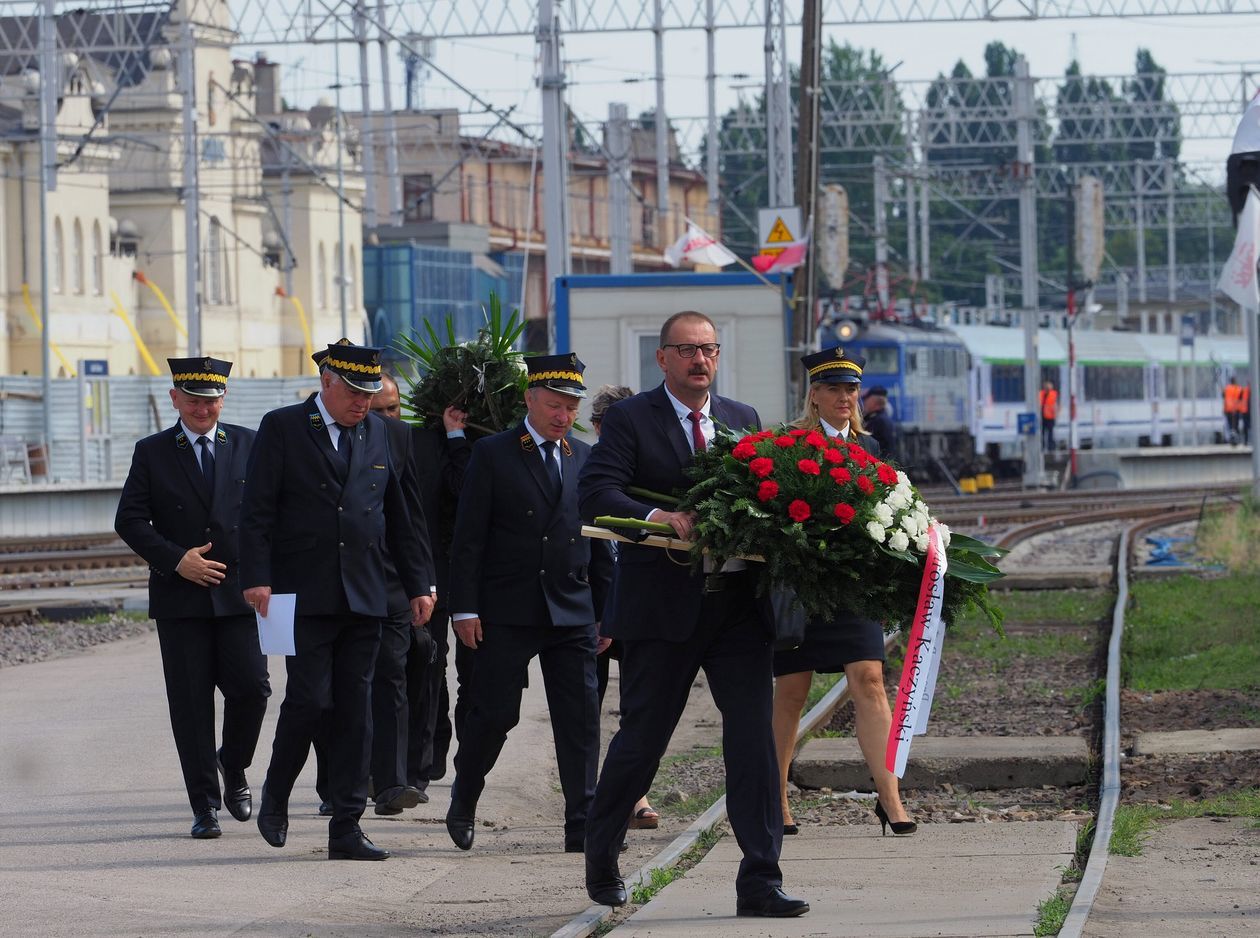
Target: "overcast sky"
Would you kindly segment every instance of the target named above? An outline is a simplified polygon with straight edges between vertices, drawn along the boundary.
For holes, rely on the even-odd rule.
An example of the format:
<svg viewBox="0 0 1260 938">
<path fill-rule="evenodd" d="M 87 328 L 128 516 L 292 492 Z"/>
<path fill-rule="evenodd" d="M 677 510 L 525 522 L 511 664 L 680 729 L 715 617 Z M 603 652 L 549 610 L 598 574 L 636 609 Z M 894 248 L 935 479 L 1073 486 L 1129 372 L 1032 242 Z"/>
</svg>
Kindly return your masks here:
<svg viewBox="0 0 1260 938">
<path fill-rule="evenodd" d="M 1171 73 L 1253 71 L 1238 90 L 1241 113 L 1244 83 L 1248 94 L 1255 93 L 1260 69 L 1260 15 L 1238 15 L 996 23 L 888 24 L 826 29 L 826 38 L 878 50 L 899 79 L 929 79 L 950 70 L 961 57 L 976 74 L 983 74 L 983 48 L 997 39 L 1026 54 L 1034 77 L 1060 77 L 1070 60 L 1073 40 L 1084 72 L 1103 75 L 1130 74 L 1137 48 L 1149 48 L 1157 61 Z M 565 37 L 569 105 L 594 128 L 606 118 L 609 101 L 625 101 L 633 115 L 654 105 L 652 35 L 648 33 L 576 34 Z M 530 38 L 439 40 L 434 49 L 435 63 L 500 108 L 515 107 L 514 117 L 524 123 L 537 124 L 541 110 L 534 83 L 535 49 Z M 705 113 L 705 33 L 695 30 L 666 33 L 666 110 L 672 118 L 701 117 Z M 762 80 L 764 56 L 760 29 L 724 29 L 717 32 L 718 112 L 727 109 Z M 327 46 L 310 56 L 309 48 L 265 51 L 274 60 L 302 63 L 283 83 L 290 103 L 310 105 L 335 81 Z M 468 97 L 434 74 L 425 85 L 423 104 L 469 108 Z M 1188 156 L 1195 159 L 1226 158 L 1227 139 L 1187 145 Z M 357 81 L 357 56 L 351 47 L 341 51 L 342 83 Z M 788 44 L 793 61 L 799 60 L 800 29 L 789 29 Z M 392 66 L 399 87 L 394 96 L 395 107 L 402 107 L 401 68 L 396 58 Z M 358 94 L 343 92 L 343 105 L 357 107 Z"/>
</svg>

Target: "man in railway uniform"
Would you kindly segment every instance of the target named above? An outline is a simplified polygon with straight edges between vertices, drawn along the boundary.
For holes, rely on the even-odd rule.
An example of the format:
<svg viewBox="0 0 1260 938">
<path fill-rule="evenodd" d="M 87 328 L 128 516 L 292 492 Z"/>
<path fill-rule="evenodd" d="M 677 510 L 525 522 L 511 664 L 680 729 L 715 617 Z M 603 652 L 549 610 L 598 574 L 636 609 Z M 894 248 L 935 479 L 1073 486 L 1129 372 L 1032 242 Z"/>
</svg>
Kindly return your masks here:
<svg viewBox="0 0 1260 938">
<path fill-rule="evenodd" d="M 784 894 L 779 863 L 783 826 L 779 794 L 780 778 L 772 731 L 772 615 L 768 599 L 755 597 L 753 578 L 740 560 L 704 574 L 661 549 L 627 543 L 618 550 L 617 585 L 608 615 L 608 637 L 622 640 L 620 727 L 608 750 L 591 807 L 585 849 L 587 891 L 595 903 L 620 906 L 628 900 L 618 866 L 619 851 L 635 801 L 647 790 L 680 716 L 695 677 L 702 666 L 723 719 L 729 816 L 743 855 L 735 880 L 739 915 L 789 917 L 807 913 L 808 902 Z M 671 525 L 682 540 L 691 536 L 696 516 L 656 505 L 643 491 L 668 495 L 685 490 L 694 453 L 708 446 L 719 424 L 736 431 L 760 425 L 754 407 L 709 393 L 721 353 L 714 322 L 702 313 L 687 310 L 670 317 L 662 327 L 656 360 L 665 377 L 662 385 L 613 404 L 602 417 L 600 438 L 579 480 L 580 510 L 585 521 L 600 516 L 647 519 Z"/>
<path fill-rule="evenodd" d="M 191 836 L 202 840 L 221 836 L 217 813 L 224 801 L 235 819 L 246 822 L 252 814 L 252 799 L 245 773 L 252 761 L 270 691 L 265 657 L 260 653 L 253 611 L 242 595 L 239 579 L 238 528 L 246 467 L 255 438 L 254 430 L 219 422 L 232 363 L 214 358 L 168 359 L 174 382 L 169 396 L 180 417 L 174 426 L 138 441 L 114 522 L 119 536 L 150 565 L 149 615 L 156 620 L 173 732 L 194 820 Z M 215 687 L 224 697 L 222 743 L 215 748 Z M 218 773 L 223 775 L 222 799 Z"/>
<path fill-rule="evenodd" d="M 328 859 L 383 860 L 390 854 L 371 843 L 358 826 L 367 799 L 371 687 L 383 617 L 389 613 L 385 547 L 394 561 L 415 624 L 424 624 L 432 610 L 431 583 L 421 559 L 427 555 L 422 532 L 410 519 L 398 470 L 391 459 L 384 421 L 369 412 L 370 400 L 381 388 L 380 349 L 339 344 L 331 346 L 320 368 L 320 390 L 304 402 L 272 411 L 263 418 L 248 470 L 241 524 L 241 580 L 246 600 L 266 616 L 272 594 L 296 594 L 294 633 L 296 654 L 286 659 L 288 680 L 257 817 L 260 834 L 273 847 L 283 847 L 287 839 L 289 797 L 321 720 L 328 720 L 330 739 L 329 791 L 331 806 Z"/>
<path fill-rule="evenodd" d="M 528 664 L 536 656 L 540 658 L 554 737 L 561 786 L 565 800 L 564 850 L 582 852 L 589 806 L 595 785 L 599 745 L 599 713 L 596 672 L 597 626 L 611 573 L 611 558 L 605 543 L 582 538 L 577 505 L 578 475 L 591 450 L 585 443 L 567 438 L 585 394 L 582 363 L 570 354 L 528 358 L 527 416 L 518 426 L 476 442 L 460 496 L 451 554 L 451 606 L 456 636 L 473 652 L 475 672 L 469 706 L 454 762 L 455 772 L 446 824 L 453 842 L 464 851 L 472 847 L 477 803 L 509 732 L 517 723 Z"/>
</svg>

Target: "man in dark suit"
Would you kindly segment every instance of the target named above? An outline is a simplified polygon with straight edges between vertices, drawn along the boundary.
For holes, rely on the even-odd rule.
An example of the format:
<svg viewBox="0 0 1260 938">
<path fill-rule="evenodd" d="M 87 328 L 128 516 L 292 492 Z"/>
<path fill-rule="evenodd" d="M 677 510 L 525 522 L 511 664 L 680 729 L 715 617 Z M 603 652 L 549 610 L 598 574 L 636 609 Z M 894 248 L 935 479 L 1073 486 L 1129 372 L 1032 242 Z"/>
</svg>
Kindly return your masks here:
<svg viewBox="0 0 1260 938">
<path fill-rule="evenodd" d="M 238 528 L 243 485 L 255 431 L 219 422 L 232 363 L 212 358 L 168 359 L 175 384 L 169 395 L 180 418 L 173 427 L 138 441 L 117 510 L 115 528 L 122 539 L 150 565 L 149 615 L 156 620 L 173 732 L 194 819 L 191 835 L 197 839 L 219 838 L 220 787 L 216 769 L 224 775 L 223 799 L 236 820 L 247 821 L 253 806 L 245 772 L 252 760 L 270 691 L 265 657 L 260 652 L 253 611 L 241 595 L 238 560 Z M 222 747 L 215 751 L 215 687 L 224 695 Z"/>
<path fill-rule="evenodd" d="M 370 738 L 371 683 L 380 639 L 380 620 L 388 614 L 388 578 L 384 550 L 393 558 L 416 625 L 425 623 L 432 608 L 431 585 L 422 561 L 426 549 L 406 507 L 399 469 L 391 458 L 384 421 L 369 412 L 370 399 L 381 387 L 380 349 L 333 344 L 320 369 L 320 391 L 304 402 L 275 410 L 263 417 L 248 471 L 242 515 L 241 578 L 245 599 L 266 616 L 272 592 L 297 594 L 294 629 L 296 655 L 287 658 L 287 684 L 258 815 L 259 832 L 271 846 L 283 847 L 287 838 L 289 795 L 322 719 L 327 718 L 331 740 L 329 783 L 332 814 L 329 826 L 329 859 L 382 860 L 390 856 L 364 836 L 358 824 L 366 804 Z"/>
<path fill-rule="evenodd" d="M 453 621 L 458 640 L 474 651 L 475 672 L 469 708 L 455 759 L 455 773 L 446 823 L 453 842 L 464 851 L 472 847 L 477 802 L 509 732 L 517 724 L 527 667 L 534 656 L 540 656 L 565 804 L 565 851 L 581 852 L 597 769 L 599 727 L 596 677 L 597 625 L 611 565 L 605 546 L 582 538 L 577 506 L 577 478 L 590 450 L 585 443 L 566 439 L 584 395 L 583 366 L 572 354 L 528 358 L 529 386 L 526 395 L 527 416 L 519 426 L 476 442 L 460 496 L 451 556 Z"/>
<path fill-rule="evenodd" d="M 620 729 L 610 744 L 590 812 L 585 846 L 587 891 L 594 902 L 616 906 L 626 903 L 625 886 L 618 869 L 618 854 L 635 801 L 647 790 L 684 708 L 695 676 L 702 667 L 724 723 L 723 743 L 730 822 L 744 854 L 736 880 L 737 914 L 782 917 L 804 914 L 809 904 L 784 894 L 779 863 L 783 827 L 772 729 L 772 665 L 771 626 L 768 602 L 756 599 L 753 581 L 742 561 L 730 561 L 723 569 L 699 574 L 658 548 L 623 543 L 618 551 L 617 584 L 606 636 L 622 640 Z M 599 515 L 648 519 L 671 525 L 679 538 L 690 539 L 696 517 L 654 506 L 628 491 L 631 487 L 666 494 L 680 493 L 689 485 L 684 473 L 696 451 L 707 446 L 719 424 L 733 431 L 760 425 L 754 408 L 710 393 L 720 351 L 715 324 L 701 313 L 688 311 L 672 316 L 662 327 L 656 361 L 664 374 L 663 385 L 612 405 L 603 416 L 600 438 L 578 481 L 581 514 L 589 522 Z"/>
</svg>

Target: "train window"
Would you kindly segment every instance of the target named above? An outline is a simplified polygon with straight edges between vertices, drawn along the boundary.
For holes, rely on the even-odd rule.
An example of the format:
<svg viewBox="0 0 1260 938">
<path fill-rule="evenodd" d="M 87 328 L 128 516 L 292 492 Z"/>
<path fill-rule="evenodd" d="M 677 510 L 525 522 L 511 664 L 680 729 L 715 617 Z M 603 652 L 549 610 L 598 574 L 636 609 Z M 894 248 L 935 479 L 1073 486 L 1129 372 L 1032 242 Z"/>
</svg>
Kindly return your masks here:
<svg viewBox="0 0 1260 938">
<path fill-rule="evenodd" d="M 930 349 L 930 374 L 935 377 L 958 377 L 961 372 L 959 364 L 960 356 L 957 349 L 947 348 Z"/>
<path fill-rule="evenodd" d="M 1087 399 L 1095 401 L 1142 400 L 1145 396 L 1143 373 L 1143 365 L 1085 365 L 1083 369 L 1084 373 L 1084 394 Z"/>
<path fill-rule="evenodd" d="M 898 363 L 898 351 L 896 346 L 871 346 L 861 350 L 866 360 L 865 371 L 880 374 L 897 374 L 900 370 Z"/>
<path fill-rule="evenodd" d="M 1183 366 L 1163 365 L 1163 378 L 1164 398 L 1175 399 L 1182 396 L 1189 398 L 1193 394 L 1199 399 L 1211 399 L 1219 397 L 1225 380 L 1219 376 L 1217 365 L 1196 363 L 1193 372 L 1188 362 Z"/>
<path fill-rule="evenodd" d="M 918 362 L 918 352 L 907 351 L 906 356 L 908 372 L 917 372 L 919 367 Z"/>
<path fill-rule="evenodd" d="M 1024 385 L 1024 364 L 992 364 L 991 369 L 991 384 L 992 398 L 995 403 L 1006 403 L 1021 402 L 1025 400 Z"/>
</svg>

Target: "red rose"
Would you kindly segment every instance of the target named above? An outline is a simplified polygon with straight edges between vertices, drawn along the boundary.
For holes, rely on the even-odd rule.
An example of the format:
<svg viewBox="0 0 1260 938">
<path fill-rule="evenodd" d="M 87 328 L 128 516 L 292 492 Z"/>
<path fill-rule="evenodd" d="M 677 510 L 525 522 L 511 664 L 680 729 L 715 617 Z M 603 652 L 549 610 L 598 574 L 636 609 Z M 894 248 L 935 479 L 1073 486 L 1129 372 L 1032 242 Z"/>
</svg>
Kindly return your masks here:
<svg viewBox="0 0 1260 938">
<path fill-rule="evenodd" d="M 892 486 L 897 484 L 897 473 L 892 467 L 884 463 L 880 463 L 877 468 L 877 474 L 880 481 L 886 485 Z"/>
<path fill-rule="evenodd" d="M 766 429 L 768 430 L 763 430 L 757 433 L 754 438 L 757 441 L 763 441 L 771 438 L 775 436 L 775 432 L 772 430 Z"/>
<path fill-rule="evenodd" d="M 874 484 L 869 477 L 863 476 L 859 476 L 857 479 L 857 487 L 865 494 L 872 494 L 875 488 Z"/>
<path fill-rule="evenodd" d="M 840 503 L 835 506 L 834 511 L 835 516 L 844 524 L 848 524 L 852 521 L 856 514 L 855 510 L 851 505 Z"/>
<path fill-rule="evenodd" d="M 850 471 L 844 468 L 832 468 L 829 474 L 837 484 L 845 484 L 852 480 L 852 475 Z"/>
<path fill-rule="evenodd" d="M 750 472 L 755 476 L 763 479 L 772 473 L 774 466 L 773 460 L 766 457 L 761 457 L 752 460 L 749 464 Z"/>
<path fill-rule="evenodd" d="M 834 463 L 842 463 L 844 460 L 844 456 L 839 449 L 829 448 L 823 453 L 823 457 L 829 462 Z"/>
<path fill-rule="evenodd" d="M 751 459 L 755 456 L 757 451 L 755 445 L 751 442 L 744 440 L 737 444 L 732 450 L 732 455 L 736 458 L 742 460 L 747 460 Z"/>
<path fill-rule="evenodd" d="M 805 438 L 805 443 L 818 449 L 824 449 L 827 445 L 825 436 L 817 431 L 812 431 Z"/>
<path fill-rule="evenodd" d="M 820 474 L 820 464 L 810 459 L 803 459 L 797 462 L 797 467 L 800 472 L 804 474 L 816 476 Z"/>
<path fill-rule="evenodd" d="M 847 444 L 851 458 L 861 466 L 865 466 L 873 460 L 866 451 L 860 446 L 856 444 Z"/>
<path fill-rule="evenodd" d="M 776 446 L 783 448 L 789 448 L 796 444 L 792 436 L 784 435 L 776 438 L 774 442 Z"/>
<path fill-rule="evenodd" d="M 811 516 L 811 510 L 809 504 L 803 500 L 798 499 L 791 502 L 788 507 L 788 513 L 792 520 L 798 522 L 802 522 L 806 520 Z"/>
<path fill-rule="evenodd" d="M 761 482 L 758 491 L 758 497 L 760 501 L 764 502 L 774 499 L 779 493 L 779 484 L 772 480 L 768 480 Z"/>
<path fill-rule="evenodd" d="M 790 435 L 797 438 L 805 436 L 812 431 L 801 428 L 796 428 L 789 431 Z"/>
</svg>

